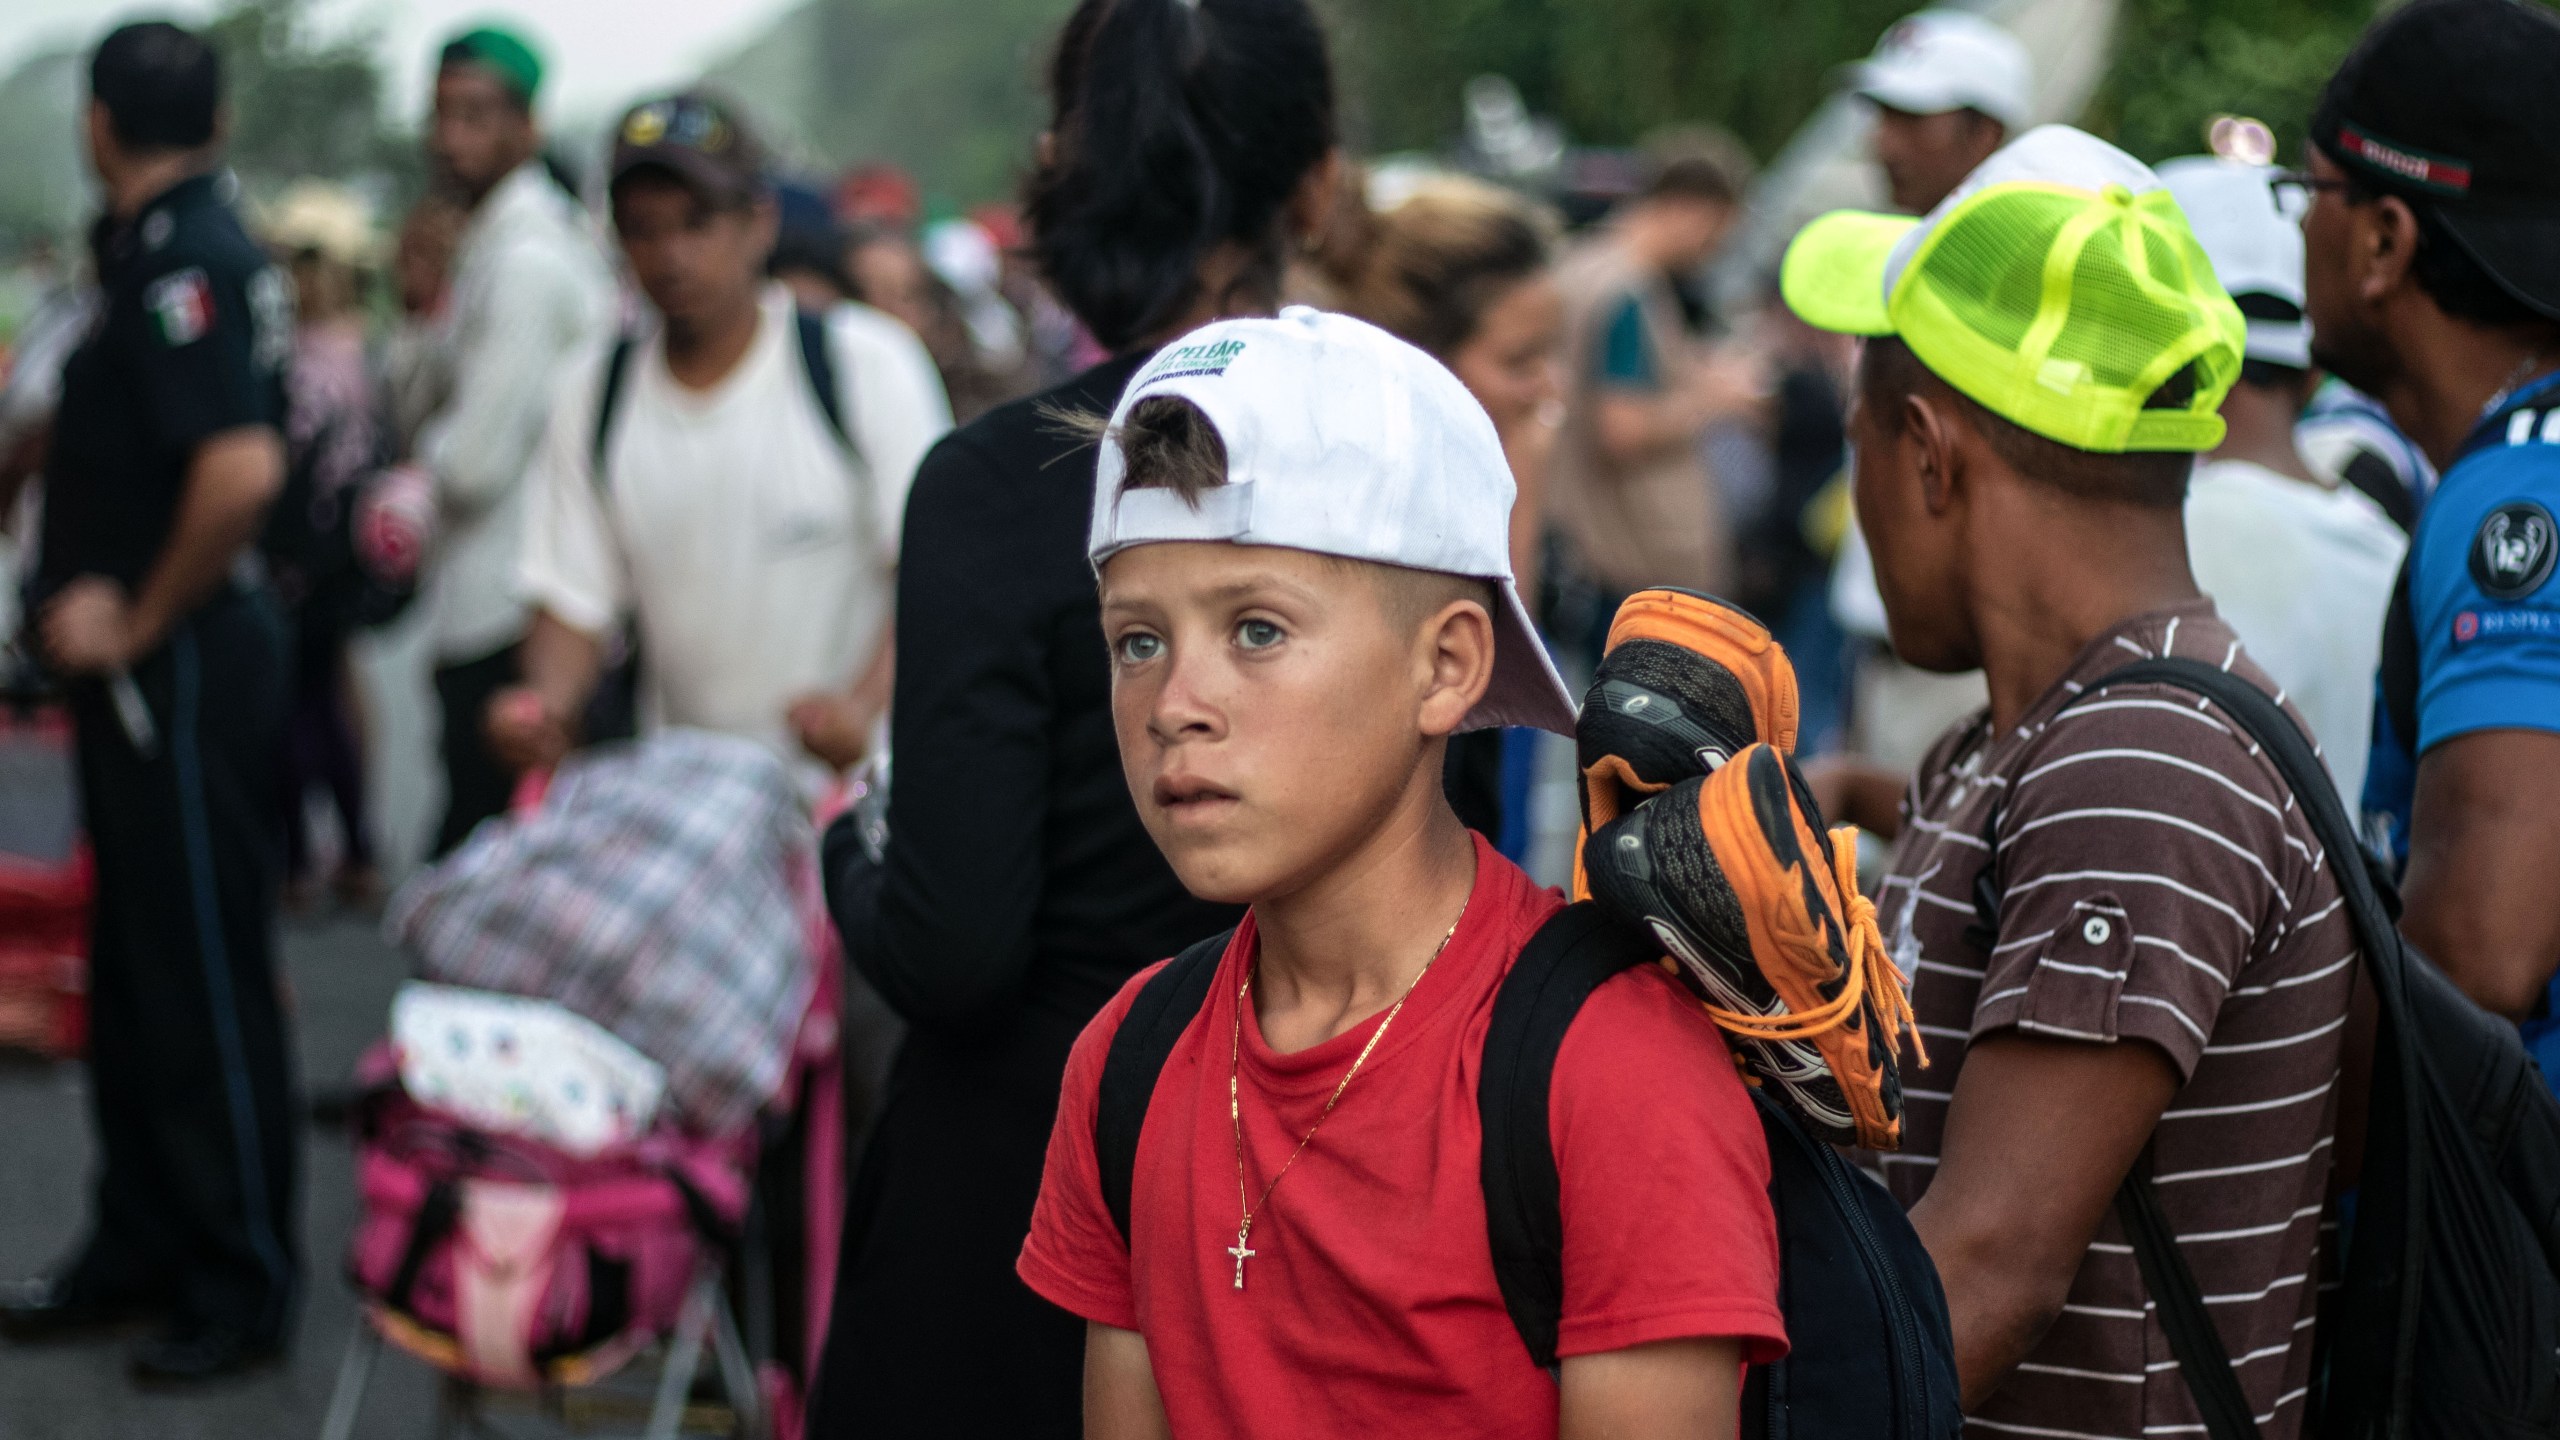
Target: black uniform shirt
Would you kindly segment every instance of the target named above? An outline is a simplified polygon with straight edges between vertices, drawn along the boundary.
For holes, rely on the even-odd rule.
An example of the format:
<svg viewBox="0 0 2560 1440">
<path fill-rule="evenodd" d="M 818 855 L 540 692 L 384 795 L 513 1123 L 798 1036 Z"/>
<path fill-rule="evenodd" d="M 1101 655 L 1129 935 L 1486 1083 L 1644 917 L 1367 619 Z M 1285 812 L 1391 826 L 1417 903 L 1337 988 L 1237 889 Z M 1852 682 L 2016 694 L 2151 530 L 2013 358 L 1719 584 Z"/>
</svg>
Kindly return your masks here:
<svg viewBox="0 0 2560 1440">
<path fill-rule="evenodd" d="M 38 590 L 48 593 L 80 575 L 97 573 L 138 589 L 168 542 L 194 452 L 210 436 L 249 425 L 281 426 L 284 413 L 283 379 L 293 337 L 288 283 L 241 228 L 226 199 L 234 186 L 227 175 L 206 174 L 180 182 L 150 202 L 128 223 L 102 218 L 91 236 L 103 301 L 93 330 L 66 362 L 47 466 Z"/>
</svg>

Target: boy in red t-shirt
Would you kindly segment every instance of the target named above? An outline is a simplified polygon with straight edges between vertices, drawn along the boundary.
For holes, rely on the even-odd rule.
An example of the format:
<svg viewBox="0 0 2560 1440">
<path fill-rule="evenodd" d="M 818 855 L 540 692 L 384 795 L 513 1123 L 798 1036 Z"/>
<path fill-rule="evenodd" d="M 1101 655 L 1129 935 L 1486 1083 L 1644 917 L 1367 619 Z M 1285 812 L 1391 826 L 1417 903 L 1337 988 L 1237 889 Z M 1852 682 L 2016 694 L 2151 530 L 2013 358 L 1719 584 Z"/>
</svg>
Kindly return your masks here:
<svg viewBox="0 0 2560 1440">
<path fill-rule="evenodd" d="M 1123 762 L 1143 820 L 1187 886 L 1202 897 L 1252 906 L 1158 1078 L 1136 1150 L 1126 1243 L 1104 1197 L 1095 1139 L 1100 1072 L 1120 1023 L 1151 971 L 1132 980 L 1086 1030 L 1071 1059 L 1020 1275 L 1038 1292 L 1088 1321 L 1085 1432 L 1092 1437 L 1434 1434 L 1505 1437 L 1732 1435 L 1742 1366 L 1784 1353 L 1763 1132 L 1722 1039 L 1676 982 L 1656 966 L 1619 973 L 1585 1002 L 1554 1064 L 1549 1111 L 1564 1230 L 1558 1373 L 1534 1365 L 1496 1286 L 1480 1178 L 1479 1062 L 1495 991 L 1533 932 L 1563 904 L 1458 823 L 1441 789 L 1446 737 L 1465 728 L 1522 723 L 1571 734 L 1575 710 L 1528 624 L 1507 564 L 1511 481 L 1493 427 L 1456 379 L 1419 351 L 1346 317 L 1293 309 L 1276 319 L 1218 322 L 1165 349 L 1128 387 L 1104 439 L 1092 532 Z"/>
</svg>

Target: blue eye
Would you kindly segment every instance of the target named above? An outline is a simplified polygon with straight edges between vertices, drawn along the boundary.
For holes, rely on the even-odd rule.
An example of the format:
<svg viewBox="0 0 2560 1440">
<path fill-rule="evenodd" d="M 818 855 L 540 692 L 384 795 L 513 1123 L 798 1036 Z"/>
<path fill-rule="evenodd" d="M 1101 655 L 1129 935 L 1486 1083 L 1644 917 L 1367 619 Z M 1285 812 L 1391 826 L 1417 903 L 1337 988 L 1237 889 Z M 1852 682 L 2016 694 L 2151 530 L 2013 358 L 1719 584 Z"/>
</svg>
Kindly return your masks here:
<svg viewBox="0 0 2560 1440">
<path fill-rule="evenodd" d="M 1141 664 L 1159 657 L 1163 650 L 1164 643 L 1160 636 L 1141 631 L 1121 636 L 1116 645 L 1118 659 L 1124 664 Z"/>
<path fill-rule="evenodd" d="M 1279 626 L 1267 620 L 1248 619 L 1239 623 L 1236 630 L 1236 639 L 1245 649 L 1259 649 L 1268 648 L 1281 642 L 1285 635 Z"/>
</svg>

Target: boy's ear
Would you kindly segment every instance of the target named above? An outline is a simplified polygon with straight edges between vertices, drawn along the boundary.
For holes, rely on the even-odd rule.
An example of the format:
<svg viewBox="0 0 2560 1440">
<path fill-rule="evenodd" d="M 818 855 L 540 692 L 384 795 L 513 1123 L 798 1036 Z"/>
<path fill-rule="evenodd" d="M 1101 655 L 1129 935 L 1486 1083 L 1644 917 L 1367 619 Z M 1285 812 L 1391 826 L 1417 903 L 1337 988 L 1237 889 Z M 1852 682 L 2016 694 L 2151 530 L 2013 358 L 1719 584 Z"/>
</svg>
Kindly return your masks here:
<svg viewBox="0 0 2560 1440">
<path fill-rule="evenodd" d="M 1454 599 L 1443 605 L 1426 623 L 1420 637 L 1430 671 L 1419 718 L 1422 732 L 1429 737 L 1445 737 L 1456 733 L 1489 689 L 1496 647 L 1492 620 L 1481 600 Z"/>
</svg>

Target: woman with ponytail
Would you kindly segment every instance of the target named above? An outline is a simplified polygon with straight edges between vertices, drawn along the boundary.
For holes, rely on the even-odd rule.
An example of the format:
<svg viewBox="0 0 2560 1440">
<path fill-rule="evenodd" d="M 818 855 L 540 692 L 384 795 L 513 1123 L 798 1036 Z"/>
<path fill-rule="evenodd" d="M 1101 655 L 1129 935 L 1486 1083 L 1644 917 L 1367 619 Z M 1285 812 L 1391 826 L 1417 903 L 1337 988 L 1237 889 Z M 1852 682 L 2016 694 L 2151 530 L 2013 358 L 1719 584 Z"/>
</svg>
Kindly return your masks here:
<svg viewBox="0 0 2560 1440">
<path fill-rule="evenodd" d="M 1109 712 L 1109 667 L 1085 545 L 1095 475 L 1090 441 L 1058 417 L 1106 412 L 1155 347 L 1209 320 L 1275 309 L 1285 257 L 1323 228 L 1337 170 L 1332 84 L 1322 29 L 1306 0 L 1083 0 L 1062 29 L 1050 74 L 1054 113 L 1024 195 L 1031 253 L 1050 286 L 1113 357 L 1049 392 L 995 409 L 945 438 L 920 467 L 907 508 L 898 597 L 899 672 L 892 714 L 896 772 L 885 843 L 875 851 L 852 818 L 827 835 L 828 899 L 852 962 L 909 1024 L 882 1113 L 858 1165 L 809 1433 L 822 1437 L 1071 1437 L 1079 1434 L 1083 1323 L 1032 1294 L 1012 1269 L 1029 1222 L 1068 1053 L 1080 1030 L 1132 973 L 1233 922 L 1233 912 L 1191 901 L 1141 826 L 1123 780 Z"/>
</svg>

